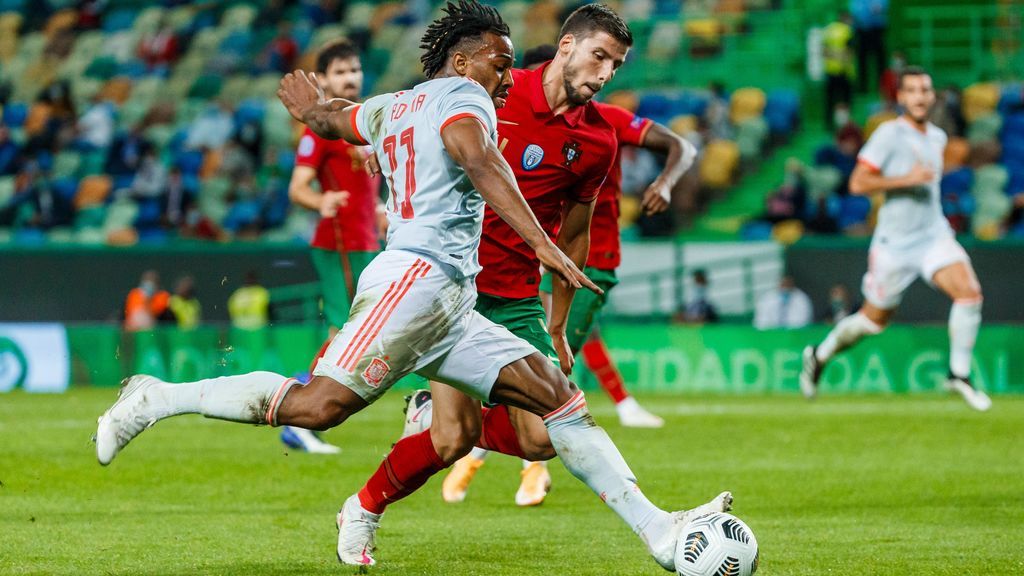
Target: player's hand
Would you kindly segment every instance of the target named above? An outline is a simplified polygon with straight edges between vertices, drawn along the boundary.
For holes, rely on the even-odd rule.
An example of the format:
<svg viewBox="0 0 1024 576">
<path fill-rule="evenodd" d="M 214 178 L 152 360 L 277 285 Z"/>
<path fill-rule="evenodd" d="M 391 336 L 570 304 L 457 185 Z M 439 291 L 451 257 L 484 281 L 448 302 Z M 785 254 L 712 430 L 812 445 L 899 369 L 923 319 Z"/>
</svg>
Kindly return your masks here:
<svg viewBox="0 0 1024 576">
<path fill-rule="evenodd" d="M 536 254 L 544 268 L 559 276 L 576 289 L 586 288 L 598 294 L 602 294 L 605 292 L 595 284 L 575 265 L 573 261 L 556 246 L 549 241 L 536 250 Z"/>
<path fill-rule="evenodd" d="M 568 342 L 564 328 L 562 329 L 555 329 L 551 328 L 550 334 L 554 348 L 558 356 L 561 371 L 567 376 L 571 375 L 575 360 Z"/>
<path fill-rule="evenodd" d="M 326 191 L 321 197 L 319 214 L 324 218 L 331 218 L 335 216 L 339 207 L 343 207 L 347 206 L 347 202 L 350 195 L 349 191 Z"/>
<path fill-rule="evenodd" d="M 326 103 L 326 97 L 314 74 L 308 74 L 301 70 L 286 74 L 281 81 L 276 95 L 294 119 L 304 123 L 309 113 L 318 106 Z"/>
<path fill-rule="evenodd" d="M 641 205 L 646 215 L 651 215 L 662 212 L 669 208 L 671 196 L 671 188 L 662 179 L 658 178 L 647 188 L 643 196 Z"/>
<path fill-rule="evenodd" d="M 375 153 L 369 155 L 364 163 L 364 167 L 368 174 L 375 176 L 381 173 L 381 170 L 379 162 Z"/>
<path fill-rule="evenodd" d="M 919 162 L 916 162 L 906 177 L 910 185 L 915 186 L 922 186 L 931 184 L 934 180 L 935 174 L 933 169 L 926 165 Z"/>
</svg>

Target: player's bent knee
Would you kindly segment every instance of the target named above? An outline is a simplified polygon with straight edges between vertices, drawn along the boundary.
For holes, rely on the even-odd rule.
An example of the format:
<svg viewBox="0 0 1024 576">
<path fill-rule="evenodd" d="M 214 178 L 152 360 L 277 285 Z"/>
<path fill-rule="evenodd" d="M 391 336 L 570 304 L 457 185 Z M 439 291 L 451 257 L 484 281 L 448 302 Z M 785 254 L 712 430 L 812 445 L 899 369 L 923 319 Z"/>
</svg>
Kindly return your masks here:
<svg viewBox="0 0 1024 576">
<path fill-rule="evenodd" d="M 481 430 L 479 422 L 460 421 L 458 426 L 431 426 L 430 430 L 431 438 L 436 452 L 440 459 L 449 465 L 455 462 L 470 452 L 480 438 Z"/>
</svg>

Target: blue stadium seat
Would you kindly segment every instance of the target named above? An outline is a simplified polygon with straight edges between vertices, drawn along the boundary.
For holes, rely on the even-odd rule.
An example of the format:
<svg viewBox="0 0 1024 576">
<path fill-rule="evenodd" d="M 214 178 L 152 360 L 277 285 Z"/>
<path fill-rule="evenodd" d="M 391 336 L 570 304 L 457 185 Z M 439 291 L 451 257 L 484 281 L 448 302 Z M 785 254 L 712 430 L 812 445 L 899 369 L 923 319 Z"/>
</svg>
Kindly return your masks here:
<svg viewBox="0 0 1024 576">
<path fill-rule="evenodd" d="M 643 94 L 640 98 L 637 111 L 637 115 L 642 116 L 663 124 L 667 124 L 672 117 L 674 106 L 673 99 L 661 93 L 652 92 Z"/>
<path fill-rule="evenodd" d="M 126 76 L 132 79 L 137 79 L 145 76 L 148 72 L 146 65 L 141 61 L 137 59 L 132 59 L 120 64 L 117 71 L 117 75 L 122 76 Z"/>
<path fill-rule="evenodd" d="M 203 163 L 203 156 L 202 152 L 191 150 L 179 152 L 175 158 L 174 164 L 185 174 L 193 175 L 197 175 Z"/>
<path fill-rule="evenodd" d="M 78 183 L 74 178 L 59 178 L 53 181 L 52 185 L 54 193 L 60 198 L 69 202 L 73 200 L 77 191 Z"/>
<path fill-rule="evenodd" d="M 46 234 L 41 230 L 34 228 L 22 228 L 16 230 L 13 236 L 14 243 L 25 245 L 35 245 L 44 244 L 46 241 Z"/>
<path fill-rule="evenodd" d="M 252 34 L 246 30 L 236 30 L 227 36 L 222 40 L 219 48 L 221 53 L 232 53 L 241 56 L 245 56 L 248 52 L 252 38 Z"/>
<path fill-rule="evenodd" d="M 295 162 L 295 153 L 290 150 L 282 150 L 278 155 L 278 167 L 287 172 L 293 169 Z"/>
<path fill-rule="evenodd" d="M 3 108 L 3 123 L 10 128 L 20 128 L 23 126 L 28 114 L 28 105 L 18 102 L 7 103 Z"/>
<path fill-rule="evenodd" d="M 974 175 L 972 170 L 968 168 L 962 168 L 945 174 L 941 179 L 940 188 L 943 195 L 952 194 L 958 195 L 969 194 L 974 180 Z"/>
<path fill-rule="evenodd" d="M 265 111 L 265 107 L 262 101 L 254 99 L 247 99 L 240 104 L 235 114 L 235 123 L 237 127 L 251 122 L 259 124 L 262 124 Z"/>
<path fill-rule="evenodd" d="M 754 221 L 744 224 L 741 230 L 741 238 L 746 241 L 761 241 L 770 240 L 772 236 L 772 226 L 770 223 L 761 221 Z"/>
<path fill-rule="evenodd" d="M 102 20 L 102 26 L 105 33 L 112 33 L 124 30 L 131 29 L 138 11 L 125 8 L 127 9 L 121 9 L 105 14 Z"/>
<path fill-rule="evenodd" d="M 20 12 L 24 10 L 25 0 L 0 0 L 0 12 Z"/>
<path fill-rule="evenodd" d="M 1017 112 L 1006 116 L 1005 115 L 1002 130 L 1002 137 L 1004 140 L 1011 137 L 1019 137 L 1024 139 L 1024 112 Z"/>
<path fill-rule="evenodd" d="M 138 230 L 138 239 L 139 243 L 149 244 L 147 245 L 166 244 L 169 238 L 166 231 L 159 227 L 149 227 Z"/>
<path fill-rule="evenodd" d="M 699 117 L 704 115 L 708 102 L 707 98 L 693 92 L 685 91 L 678 95 L 674 102 L 674 111 L 673 116 L 680 115 L 691 115 Z"/>
<path fill-rule="evenodd" d="M 768 93 L 764 115 L 770 130 L 774 134 L 784 135 L 791 133 L 794 129 L 799 116 L 800 101 L 799 96 L 795 91 L 788 89 L 778 89 Z"/>
<path fill-rule="evenodd" d="M 865 222 L 872 206 L 868 198 L 861 196 L 851 196 L 842 197 L 839 216 L 839 228 L 845 229 L 851 226 Z"/>
<path fill-rule="evenodd" d="M 140 200 L 138 204 L 139 209 L 135 221 L 135 227 L 139 229 L 144 229 L 159 226 L 162 210 L 161 201 L 156 199 Z"/>
<path fill-rule="evenodd" d="M 1024 107 L 1024 86 L 1020 85 L 1010 85 L 1003 88 L 998 106 L 998 110 L 1001 114 L 1006 115 L 1016 108 Z"/>
</svg>

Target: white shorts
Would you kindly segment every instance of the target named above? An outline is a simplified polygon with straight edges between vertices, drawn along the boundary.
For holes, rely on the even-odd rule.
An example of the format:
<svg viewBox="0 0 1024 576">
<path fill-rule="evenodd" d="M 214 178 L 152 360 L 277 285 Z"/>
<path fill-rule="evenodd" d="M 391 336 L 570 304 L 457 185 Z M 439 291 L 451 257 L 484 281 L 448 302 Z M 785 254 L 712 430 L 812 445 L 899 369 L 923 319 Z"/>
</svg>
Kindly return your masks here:
<svg viewBox="0 0 1024 576">
<path fill-rule="evenodd" d="M 459 282 L 452 280 L 437 261 L 425 256 L 402 250 L 388 250 L 377 256 L 362 273 L 348 320 L 332 341 L 313 371 L 313 375 L 331 377 L 371 403 L 384 394 L 397 380 L 412 372 L 433 380 L 444 382 L 482 401 L 488 401 L 499 371 L 506 365 L 536 352 L 532 346 L 503 327 L 483 317 L 473 309 L 476 301 L 475 283 L 472 279 Z"/>
<path fill-rule="evenodd" d="M 970 262 L 969 257 L 953 236 L 942 234 L 930 240 L 897 249 L 878 243 L 873 243 L 870 250 L 868 269 L 862 280 L 862 292 L 866 300 L 873 305 L 884 310 L 891 310 L 898 306 L 906 289 L 919 277 L 931 285 L 934 276 L 939 270 L 959 262 Z"/>
</svg>

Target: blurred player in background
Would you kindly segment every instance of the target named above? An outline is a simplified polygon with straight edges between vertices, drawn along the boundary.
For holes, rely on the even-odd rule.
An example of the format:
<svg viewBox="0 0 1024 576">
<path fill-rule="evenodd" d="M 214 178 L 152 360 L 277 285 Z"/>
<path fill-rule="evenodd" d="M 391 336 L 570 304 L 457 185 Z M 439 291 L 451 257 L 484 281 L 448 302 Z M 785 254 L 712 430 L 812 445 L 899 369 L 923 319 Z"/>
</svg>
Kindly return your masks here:
<svg viewBox="0 0 1024 576">
<path fill-rule="evenodd" d="M 430 476 L 469 451 L 452 449 L 433 435 L 481 429 L 480 399 L 519 407 L 542 421 L 544 432 L 569 471 L 584 483 L 635 532 L 659 565 L 672 572 L 681 528 L 697 516 L 731 508 L 732 496 L 727 492 L 692 510 L 668 513 L 649 502 L 615 445 L 590 415 L 583 394 L 535 347 L 473 310 L 484 202 L 516 231 L 543 266 L 567 280 L 568 287 L 598 289 L 550 238 L 528 206 L 499 150 L 496 111 L 508 101 L 514 57 L 508 28 L 495 9 L 470 0 L 447 4 L 444 17 L 432 23 L 422 39 L 424 71 L 429 80 L 407 91 L 374 97 L 362 106 L 343 100 L 327 101 L 315 80 L 300 71 L 283 78 L 278 94 L 288 111 L 323 136 L 373 145 L 392 193 L 387 205 L 390 228 L 387 248 L 366 270 L 348 320 L 319 362 L 308 385 L 267 371 L 170 385 L 144 374 L 128 378 L 117 402 L 99 419 L 96 436 L 97 460 L 106 466 L 135 436 L 162 419 L 189 412 L 236 422 L 277 425 L 281 422 L 324 430 L 337 425 L 375 401 L 401 377 L 414 371 L 473 395 L 454 431 L 433 428 L 399 441 L 364 488 L 346 500 L 337 517 L 339 560 L 350 565 L 373 566 L 376 533 L 384 507 L 418 489 Z M 598 51 L 584 52 L 597 61 Z"/>
<path fill-rule="evenodd" d="M 815 397 L 823 368 L 834 355 L 848 348 L 867 336 L 879 333 L 887 326 L 906 290 L 919 276 L 954 300 L 949 317 L 950 359 L 947 387 L 959 393 L 972 408 L 982 411 L 990 409 L 991 401 L 984 392 L 973 387 L 970 378 L 972 355 L 981 321 L 982 296 L 981 287 L 967 254 L 958 243 L 942 211 L 939 184 L 947 135 L 927 119 L 936 100 L 930 74 L 920 67 L 908 67 L 899 75 L 898 100 L 904 111 L 900 117 L 881 124 L 859 153 L 857 166 L 851 176 L 849 187 L 853 194 L 885 193 L 886 198 L 879 214 L 869 253 L 869 264 L 862 285 L 865 302 L 858 312 L 842 319 L 819 345 L 805 347 L 800 382 L 802 392 L 809 398 Z"/>
<path fill-rule="evenodd" d="M 348 318 L 350 304 L 361 273 L 380 250 L 378 214 L 384 212 L 379 200 L 377 179 L 369 174 L 365 166 L 368 153 L 365 147 L 356 146 L 342 140 L 329 140 L 319 137 L 307 127 L 300 140 L 289 188 L 289 196 L 296 204 L 318 212 L 321 217 L 311 242 L 311 257 L 320 280 L 324 314 L 329 324 L 329 342 Z M 343 39 L 329 43 L 321 49 L 316 58 L 317 77 L 327 97 L 357 101 L 362 94 L 363 74 L 358 50 L 350 41 Z M 339 448 L 323 441 L 314 432 L 286 425 L 280 435 L 285 445 L 312 453 L 333 454 L 340 452 Z M 318 181 L 320 192 L 312 187 L 314 180 Z"/>
<path fill-rule="evenodd" d="M 594 326 L 594 321 L 607 300 L 607 294 L 617 283 L 615 272 L 621 258 L 619 230 L 618 226 L 621 173 L 618 154 L 596 201 L 590 229 L 590 248 L 584 272 L 604 290 L 604 294 L 582 291 L 576 294 L 570 310 L 565 331 L 570 349 L 574 355 L 582 351 L 585 363 L 614 402 L 622 425 L 634 427 L 657 428 L 664 424 L 662 419 L 642 408 L 627 392 L 622 378 Z M 631 145 L 666 154 L 666 163 L 662 172 L 645 192 L 641 205 L 649 215 L 669 208 L 671 190 L 694 161 L 697 152 L 693 145 L 663 126 L 616 106 L 595 103 L 603 117 L 614 129 L 619 146 Z M 472 452 L 453 466 L 442 486 L 442 496 L 446 502 L 461 502 L 475 473 L 482 465 L 488 451 L 476 446 Z M 514 498 L 518 506 L 532 506 L 542 503 L 550 486 L 550 477 L 545 462 L 524 461 L 521 485 Z M 557 56 L 557 48 L 552 45 L 544 45 L 525 52 L 523 66 L 531 71 Z M 540 286 L 540 296 L 546 310 L 551 311 L 552 276 L 544 273 Z"/>
</svg>

